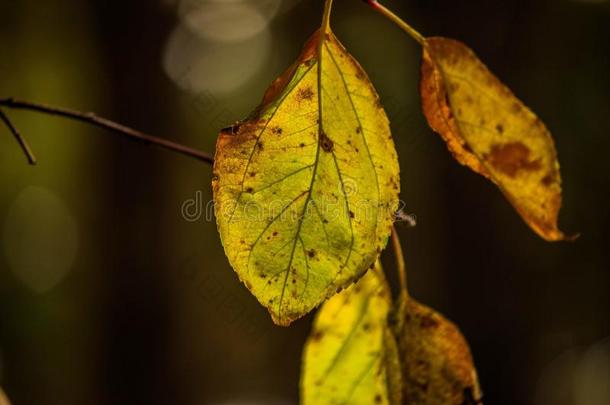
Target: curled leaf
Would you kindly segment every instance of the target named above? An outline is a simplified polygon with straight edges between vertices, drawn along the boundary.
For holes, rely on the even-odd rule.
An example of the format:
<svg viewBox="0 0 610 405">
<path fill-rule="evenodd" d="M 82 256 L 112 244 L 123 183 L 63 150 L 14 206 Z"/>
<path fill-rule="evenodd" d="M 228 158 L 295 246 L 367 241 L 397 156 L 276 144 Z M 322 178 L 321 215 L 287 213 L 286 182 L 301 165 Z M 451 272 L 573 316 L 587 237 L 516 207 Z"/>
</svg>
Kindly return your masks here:
<svg viewBox="0 0 610 405">
<path fill-rule="evenodd" d="M 440 37 L 424 39 L 420 90 L 424 113 L 431 127 L 442 136 L 455 158 L 461 163 L 496 183 L 527 224 L 544 239 L 551 241 L 567 239 L 557 226 L 557 219 L 561 204 L 561 179 L 555 146 L 550 133 L 540 119 L 517 98 L 502 82 L 498 80 L 467 46 L 458 41 Z"/>
<path fill-rule="evenodd" d="M 232 266 L 249 289 L 270 312 L 275 323 L 286 325 L 310 311 L 328 297 L 357 280 L 375 261 L 387 242 L 398 201 L 399 169 L 387 118 L 376 92 L 364 71 L 325 25 L 310 38 L 295 64 L 273 83 L 265 95 L 261 106 L 246 120 L 222 131 L 217 144 L 213 186 L 217 223 L 225 251 Z"/>
<path fill-rule="evenodd" d="M 403 398 L 408 405 L 471 405 L 482 404 L 481 394 L 476 371 L 468 344 L 457 327 L 437 312 L 404 294 L 397 310 L 397 322 L 396 333 L 401 357 L 403 384 Z"/>
<path fill-rule="evenodd" d="M 317 315 L 311 334 L 305 346 L 301 382 L 301 401 L 304 405 L 347 404 L 401 404 L 401 376 L 398 351 L 396 341 L 387 323 L 387 317 L 392 305 L 390 292 L 379 264 L 375 269 L 370 271 L 354 285 L 324 303 Z"/>
</svg>

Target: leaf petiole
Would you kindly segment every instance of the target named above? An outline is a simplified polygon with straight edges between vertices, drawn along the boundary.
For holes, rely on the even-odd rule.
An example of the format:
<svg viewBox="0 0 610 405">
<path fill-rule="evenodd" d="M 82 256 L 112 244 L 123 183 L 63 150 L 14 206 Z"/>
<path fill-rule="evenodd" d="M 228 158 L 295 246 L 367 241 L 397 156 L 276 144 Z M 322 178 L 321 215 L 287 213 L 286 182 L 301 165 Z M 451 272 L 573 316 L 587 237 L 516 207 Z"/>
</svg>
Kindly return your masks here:
<svg viewBox="0 0 610 405">
<path fill-rule="evenodd" d="M 407 23 L 390 10 L 381 4 L 376 0 L 362 0 L 364 1 L 381 14 L 397 25 L 419 43 L 420 45 L 425 46 L 425 37 L 423 36 L 417 31 Z"/>
<path fill-rule="evenodd" d="M 321 28 L 323 33 L 327 32 L 330 28 L 330 18 L 333 1 L 334 0 L 325 0 L 324 12 L 323 17 L 322 24 Z"/>
<path fill-rule="evenodd" d="M 408 296 L 406 268 L 404 256 L 401 243 L 396 229 L 393 225 L 391 234 L 393 247 L 395 255 L 398 275 L 399 275 L 400 284 L 402 292 L 405 296 Z"/>
</svg>

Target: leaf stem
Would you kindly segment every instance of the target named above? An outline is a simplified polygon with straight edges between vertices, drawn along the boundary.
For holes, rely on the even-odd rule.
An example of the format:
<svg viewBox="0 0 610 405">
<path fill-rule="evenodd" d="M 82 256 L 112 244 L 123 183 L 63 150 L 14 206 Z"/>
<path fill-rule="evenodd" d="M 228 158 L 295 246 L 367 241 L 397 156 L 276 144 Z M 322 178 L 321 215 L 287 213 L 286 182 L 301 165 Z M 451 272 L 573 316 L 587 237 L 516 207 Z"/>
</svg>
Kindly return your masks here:
<svg viewBox="0 0 610 405">
<path fill-rule="evenodd" d="M 6 115 L 1 109 L 0 111 L 0 120 L 2 120 L 6 126 L 16 139 L 25 154 L 28 161 L 30 165 L 36 165 L 37 161 L 29 145 L 26 140 L 25 140 L 17 129 Z"/>
<path fill-rule="evenodd" d="M 363 0 L 368 4 L 374 9 L 384 16 L 397 25 L 419 43 L 420 45 L 425 46 L 425 37 L 422 35 L 402 19 L 390 10 L 381 4 L 376 0 Z"/>
<path fill-rule="evenodd" d="M 334 0 L 325 0 L 324 12 L 323 17 L 322 24 L 321 28 L 323 33 L 325 33 L 329 31 L 330 27 L 330 19 L 333 1 Z"/>
<path fill-rule="evenodd" d="M 213 164 L 214 160 L 213 156 L 209 154 L 190 147 L 161 138 L 144 133 L 126 126 L 98 116 L 90 112 L 83 112 L 26 101 L 8 98 L 6 99 L 0 99 L 0 106 L 12 109 L 27 110 L 71 119 L 87 123 L 111 131 L 128 139 L 159 147 L 209 164 Z M 31 163 L 36 161 L 27 144 L 5 114 L 0 111 L 0 117 L 17 138 Z"/>
<path fill-rule="evenodd" d="M 402 292 L 408 296 L 407 281 L 406 268 L 404 256 L 401 243 L 396 229 L 393 225 L 391 234 L 394 252 L 395 254 L 397 269 L 398 274 Z"/>
</svg>

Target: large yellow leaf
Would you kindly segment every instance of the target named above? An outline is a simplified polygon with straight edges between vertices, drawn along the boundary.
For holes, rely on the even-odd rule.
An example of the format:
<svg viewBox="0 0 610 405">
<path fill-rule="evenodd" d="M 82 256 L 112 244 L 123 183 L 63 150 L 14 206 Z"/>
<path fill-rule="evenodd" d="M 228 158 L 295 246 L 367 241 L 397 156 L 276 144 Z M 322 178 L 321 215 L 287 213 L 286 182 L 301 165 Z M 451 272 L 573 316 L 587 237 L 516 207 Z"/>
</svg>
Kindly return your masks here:
<svg viewBox="0 0 610 405">
<path fill-rule="evenodd" d="M 218 229 L 229 261 L 241 279 L 262 304 L 267 307 L 276 323 L 286 325 L 308 312 L 328 297 L 357 280 L 375 261 L 387 242 L 399 193 L 399 168 L 387 118 L 376 92 L 363 69 L 344 48 L 331 31 L 328 24 L 330 5 L 328 1 L 324 25 L 308 41 L 296 63 L 274 82 L 265 95 L 262 103 L 248 119 L 222 131 L 218 139 L 213 184 Z"/>
<path fill-rule="evenodd" d="M 397 312 L 398 324 L 395 331 L 397 337 L 401 358 L 403 385 L 403 396 L 407 405 L 471 405 L 482 404 L 481 393 L 469 346 L 457 327 L 436 311 L 403 294 L 400 300 Z"/>
<path fill-rule="evenodd" d="M 387 323 L 388 314 L 392 306 L 391 295 L 380 266 L 378 264 L 375 269 L 370 271 L 354 285 L 324 303 L 317 315 L 311 334 L 305 346 L 301 382 L 301 401 L 303 405 L 348 404 L 401 404 L 401 381 L 399 357 L 395 339 Z"/>
<path fill-rule="evenodd" d="M 424 112 L 431 127 L 442 136 L 457 160 L 496 183 L 530 227 L 546 240 L 554 241 L 566 238 L 557 226 L 557 219 L 561 204 L 561 181 L 556 151 L 551 135 L 540 119 L 530 110 L 501 82 L 496 78 L 468 47 L 458 41 L 433 36 L 422 41 L 424 51 L 422 69 L 421 93 Z"/>
</svg>

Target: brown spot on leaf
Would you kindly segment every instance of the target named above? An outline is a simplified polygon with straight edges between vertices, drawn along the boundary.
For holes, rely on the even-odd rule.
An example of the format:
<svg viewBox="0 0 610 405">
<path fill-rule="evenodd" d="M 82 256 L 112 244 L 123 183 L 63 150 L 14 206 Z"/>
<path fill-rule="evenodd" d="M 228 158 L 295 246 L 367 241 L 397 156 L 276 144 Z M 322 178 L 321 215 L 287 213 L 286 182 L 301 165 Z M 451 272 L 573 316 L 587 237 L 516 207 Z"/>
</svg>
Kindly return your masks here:
<svg viewBox="0 0 610 405">
<path fill-rule="evenodd" d="M 497 124 L 496 126 L 496 130 L 499 134 L 503 134 L 504 132 L 504 128 L 502 124 Z"/>
<path fill-rule="evenodd" d="M 493 145 L 490 153 L 485 157 L 494 168 L 512 178 L 516 177 L 519 171 L 535 171 L 541 169 L 541 164 L 539 160 L 532 161 L 529 156 L 531 152 L 529 148 L 520 142 L 514 142 L 510 143 Z"/>
<path fill-rule="evenodd" d="M 464 142 L 462 145 L 463 149 L 467 152 L 472 154 L 473 153 L 474 153 L 472 149 L 468 143 Z"/>
<path fill-rule="evenodd" d="M 334 145 L 333 141 L 329 138 L 328 137 L 323 130 L 320 133 L 319 139 L 320 145 L 325 152 L 332 152 Z"/>
<path fill-rule="evenodd" d="M 309 100 L 313 98 L 314 94 L 313 89 L 312 91 L 311 87 L 305 87 L 307 88 L 302 88 L 298 90 L 297 94 L 297 98 L 299 101 L 304 100 Z"/>
<path fill-rule="evenodd" d="M 433 329 L 438 327 L 439 325 L 438 323 L 432 316 L 428 315 L 423 315 L 421 319 L 420 326 L 425 329 Z"/>
<path fill-rule="evenodd" d="M 548 187 L 554 183 L 556 177 L 554 173 L 549 173 L 541 179 L 541 183 L 545 186 Z"/>
<path fill-rule="evenodd" d="M 317 330 L 312 333 L 311 338 L 312 341 L 317 341 L 321 340 L 324 335 L 323 331 Z"/>
</svg>

